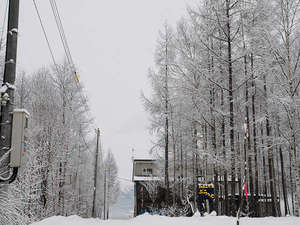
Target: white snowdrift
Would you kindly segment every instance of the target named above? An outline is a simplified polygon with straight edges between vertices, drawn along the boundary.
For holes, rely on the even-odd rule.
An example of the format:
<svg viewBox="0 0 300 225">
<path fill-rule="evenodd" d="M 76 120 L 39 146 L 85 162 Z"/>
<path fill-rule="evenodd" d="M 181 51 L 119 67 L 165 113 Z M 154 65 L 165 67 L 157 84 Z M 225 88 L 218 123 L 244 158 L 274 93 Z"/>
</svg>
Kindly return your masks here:
<svg viewBox="0 0 300 225">
<path fill-rule="evenodd" d="M 104 221 L 97 219 L 84 219 L 77 216 L 64 217 L 58 216 L 49 218 L 37 223 L 33 223 L 32 225 L 235 225 L 236 223 L 235 218 L 229 217 L 219 217 L 211 216 L 201 217 L 195 216 L 190 218 L 184 217 L 176 218 L 172 218 L 160 216 L 143 215 L 133 219 L 127 220 L 112 220 Z M 269 217 L 265 218 L 241 218 L 240 225 L 300 225 L 300 218 L 292 217 L 286 217 L 278 218 Z"/>
</svg>

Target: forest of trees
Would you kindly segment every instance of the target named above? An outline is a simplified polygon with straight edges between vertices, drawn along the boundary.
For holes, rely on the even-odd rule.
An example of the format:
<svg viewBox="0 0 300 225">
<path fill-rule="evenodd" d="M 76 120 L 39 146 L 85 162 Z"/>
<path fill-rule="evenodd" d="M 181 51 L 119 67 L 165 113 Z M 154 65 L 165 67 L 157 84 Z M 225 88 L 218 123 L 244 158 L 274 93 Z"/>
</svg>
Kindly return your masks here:
<svg viewBox="0 0 300 225">
<path fill-rule="evenodd" d="M 52 67 L 43 68 L 30 75 L 24 72 L 17 74 L 15 98 L 15 108 L 24 108 L 30 113 L 29 126 L 29 133 L 27 139 L 27 150 L 24 154 L 23 162 L 16 181 L 8 186 L 8 193 L 3 191 L 3 183 L 0 201 L 0 224 L 28 224 L 47 217 L 59 215 L 66 216 L 75 214 L 86 218 L 91 217 L 98 217 L 104 219 L 109 218 L 109 209 L 117 200 L 119 191 L 118 170 L 113 154 L 109 151 L 105 155 L 100 142 L 98 150 L 97 169 L 96 165 L 96 134 L 93 127 L 93 121 L 89 112 L 89 107 L 81 84 L 77 83 L 72 71 L 66 62 Z M 97 170 L 97 179 L 94 178 Z"/>
<path fill-rule="evenodd" d="M 215 202 L 218 215 L 234 215 L 238 205 L 230 206 L 230 197 L 235 196 L 242 200 L 242 182 L 246 180 L 250 203 L 250 215 L 255 216 L 271 215 L 276 216 L 292 215 L 300 216 L 300 158 L 299 154 L 300 144 L 300 64 L 299 14 L 300 0 L 203 0 L 197 5 L 188 7 L 186 16 L 179 20 L 176 27 L 166 24 L 159 34 L 155 59 L 156 67 L 149 70 L 149 76 L 152 86 L 152 96 L 143 96 L 144 106 L 151 116 L 151 130 L 157 137 L 157 141 L 150 152 L 158 158 L 164 185 L 169 195 L 184 197 L 190 191 L 195 193 L 197 176 L 203 176 L 206 182 L 215 182 Z"/>
</svg>

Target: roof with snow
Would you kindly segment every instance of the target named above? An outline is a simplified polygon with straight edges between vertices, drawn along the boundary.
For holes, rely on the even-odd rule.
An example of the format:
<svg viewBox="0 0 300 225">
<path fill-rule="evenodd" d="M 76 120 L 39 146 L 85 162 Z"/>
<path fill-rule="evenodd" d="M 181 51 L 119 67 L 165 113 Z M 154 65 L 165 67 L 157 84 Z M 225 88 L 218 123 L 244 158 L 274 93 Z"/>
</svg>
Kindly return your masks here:
<svg viewBox="0 0 300 225">
<path fill-rule="evenodd" d="M 133 181 L 157 181 L 161 179 L 159 177 L 151 176 L 134 176 L 133 179 Z"/>
<path fill-rule="evenodd" d="M 157 160 L 149 158 L 140 158 L 138 159 L 133 159 L 134 162 L 138 162 L 147 161 L 153 162 Z"/>
</svg>

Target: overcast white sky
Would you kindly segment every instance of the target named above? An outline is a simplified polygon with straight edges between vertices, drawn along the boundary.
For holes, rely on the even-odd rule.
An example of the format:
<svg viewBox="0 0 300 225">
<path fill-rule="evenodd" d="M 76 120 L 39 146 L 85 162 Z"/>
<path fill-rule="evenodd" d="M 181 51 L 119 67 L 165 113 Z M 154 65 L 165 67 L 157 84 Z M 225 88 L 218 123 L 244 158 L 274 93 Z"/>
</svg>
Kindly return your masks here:
<svg viewBox="0 0 300 225">
<path fill-rule="evenodd" d="M 149 123 L 140 98 L 141 89 L 149 96 L 150 90 L 147 77 L 147 69 L 153 65 L 153 57 L 158 31 L 167 19 L 173 25 L 184 14 L 187 0 L 57 0 L 57 2 L 73 58 L 79 70 L 80 80 L 84 83 L 90 102 L 92 114 L 95 118 L 95 126 L 100 128 L 102 132 L 101 140 L 105 149 L 111 148 L 116 157 L 119 168 L 119 176 L 130 179 L 131 173 L 131 149 L 134 148 L 137 156 L 146 156 L 151 146 L 151 137 L 148 132 L 147 127 Z M 18 62 L 18 69 L 32 72 L 40 67 L 51 63 L 51 59 L 31 0 L 21 0 L 20 15 Z M 56 58 L 63 59 L 62 47 L 50 8 L 49 1 L 43 0 L 36 0 L 41 12 L 51 44 L 54 49 Z M 4 4 L 5 0 L 1 0 L 1 9 Z"/>
</svg>

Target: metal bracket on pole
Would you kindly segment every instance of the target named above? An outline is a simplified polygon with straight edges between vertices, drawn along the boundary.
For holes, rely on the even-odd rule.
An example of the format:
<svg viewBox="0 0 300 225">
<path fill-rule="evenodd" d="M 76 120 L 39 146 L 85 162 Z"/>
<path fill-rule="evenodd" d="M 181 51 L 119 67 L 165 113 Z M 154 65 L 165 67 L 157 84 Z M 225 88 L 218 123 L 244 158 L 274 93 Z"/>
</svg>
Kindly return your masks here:
<svg viewBox="0 0 300 225">
<path fill-rule="evenodd" d="M 18 171 L 18 168 L 16 167 L 11 167 L 10 166 L 9 171 L 8 177 L 2 177 L 4 176 L 0 175 L 0 183 L 11 183 L 16 179 Z M 0 159 L 0 164 L 2 160 L 3 162 L 3 159 L 9 155 L 12 150 L 12 148 L 8 150 L 7 154 L 6 154 L 2 156 L 2 158 Z"/>
<path fill-rule="evenodd" d="M 14 167 L 15 168 L 10 168 L 10 172 L 8 177 L 7 178 L 0 176 L 0 183 L 6 183 L 8 182 L 9 184 L 13 182 L 13 180 L 14 182 L 16 178 L 18 173 L 18 168 Z"/>
</svg>

